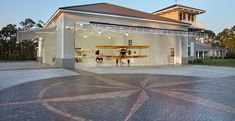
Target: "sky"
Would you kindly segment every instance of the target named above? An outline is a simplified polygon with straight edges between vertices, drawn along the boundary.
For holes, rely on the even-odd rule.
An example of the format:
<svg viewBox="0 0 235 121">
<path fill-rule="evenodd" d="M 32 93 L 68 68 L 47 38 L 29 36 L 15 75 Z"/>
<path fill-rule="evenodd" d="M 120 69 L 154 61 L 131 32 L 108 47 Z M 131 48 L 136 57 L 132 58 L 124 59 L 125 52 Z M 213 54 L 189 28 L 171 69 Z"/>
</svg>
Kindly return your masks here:
<svg viewBox="0 0 235 121">
<path fill-rule="evenodd" d="M 75 5 L 79 5 L 95 3 L 105 2 L 114 4 L 130 8 L 139 10 L 150 13 L 169 6 L 175 4 L 175 0 L 2 0 L 0 6 L 0 29 L 8 24 L 17 24 L 21 21 L 25 20 L 26 18 L 30 18 L 36 21 L 41 20 L 45 22 L 51 17 L 56 10 L 60 7 Z M 216 33 L 220 32 L 226 28 L 230 28 L 235 25 L 235 14 L 232 12 L 235 12 L 235 0 L 178 0 L 178 4 L 184 5 L 205 10 L 207 11 L 206 13 L 198 16 L 196 20 L 205 24 L 206 24 L 207 29 L 214 31 Z"/>
</svg>

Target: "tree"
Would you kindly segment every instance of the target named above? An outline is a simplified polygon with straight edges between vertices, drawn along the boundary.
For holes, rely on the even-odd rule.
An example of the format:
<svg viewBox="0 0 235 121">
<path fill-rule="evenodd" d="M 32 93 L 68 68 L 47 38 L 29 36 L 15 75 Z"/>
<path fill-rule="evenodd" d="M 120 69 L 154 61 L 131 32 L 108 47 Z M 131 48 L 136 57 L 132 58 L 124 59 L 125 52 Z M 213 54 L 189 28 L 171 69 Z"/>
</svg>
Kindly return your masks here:
<svg viewBox="0 0 235 121">
<path fill-rule="evenodd" d="M 17 37 L 16 33 L 17 29 L 16 30 L 16 25 L 12 24 L 8 24 L 7 26 L 2 28 L 0 32 L 0 59 L 8 59 L 14 56 L 13 52 L 15 48 L 16 40 L 16 35 Z"/>
<path fill-rule="evenodd" d="M 234 38 L 235 34 L 232 30 L 233 28 L 230 29 L 224 29 L 223 31 L 218 34 L 218 38 L 220 39 L 221 43 L 222 46 L 226 48 L 232 50 L 230 49 L 235 49 L 235 45 L 234 40 L 235 42 L 235 36 Z"/>
<path fill-rule="evenodd" d="M 27 40 L 17 41 L 17 33 L 17 28 L 15 24 L 8 24 L 7 26 L 3 27 L 0 31 L 0 60 L 32 60 L 36 59 L 36 51 L 37 43 L 31 40 Z M 43 27 L 44 23 L 43 21 L 39 20 L 37 24 L 32 20 L 33 19 L 28 18 L 21 22 L 20 23 L 21 27 L 19 28 L 18 29 L 19 30 L 27 30 L 38 27 Z"/>
<path fill-rule="evenodd" d="M 42 20 L 39 20 L 37 24 L 38 29 L 39 28 L 42 28 L 45 24 Z"/>
<path fill-rule="evenodd" d="M 227 55 L 229 58 L 235 58 L 235 26 L 233 26 L 233 27 L 229 29 L 225 29 L 221 32 L 218 34 L 218 37 L 221 42 L 221 45 L 227 49 L 228 50 Z"/>
<path fill-rule="evenodd" d="M 205 30 L 204 33 L 208 35 L 208 38 L 213 39 L 216 35 L 213 31 L 209 30 Z"/>
<path fill-rule="evenodd" d="M 20 22 L 21 27 L 22 25 L 21 30 L 28 30 L 33 28 L 33 26 L 34 28 L 36 24 L 32 19 L 28 18 L 24 20 L 25 21 Z"/>
<path fill-rule="evenodd" d="M 16 38 L 16 31 L 17 33 L 16 25 L 14 24 L 8 24 L 7 26 L 2 28 L 0 32 L 0 40 L 15 40 Z"/>
</svg>

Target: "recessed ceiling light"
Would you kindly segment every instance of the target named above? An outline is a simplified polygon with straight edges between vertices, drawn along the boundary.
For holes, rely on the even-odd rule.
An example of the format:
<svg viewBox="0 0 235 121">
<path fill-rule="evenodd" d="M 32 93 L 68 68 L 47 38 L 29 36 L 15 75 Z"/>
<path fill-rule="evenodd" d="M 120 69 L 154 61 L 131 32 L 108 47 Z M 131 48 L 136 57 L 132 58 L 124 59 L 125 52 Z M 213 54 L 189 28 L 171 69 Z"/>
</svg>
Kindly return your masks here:
<svg viewBox="0 0 235 121">
<path fill-rule="evenodd" d="M 101 31 L 99 29 L 98 34 L 101 34 Z"/>
<path fill-rule="evenodd" d="M 130 34 L 126 33 L 125 32 L 125 36 L 128 36 Z"/>
</svg>

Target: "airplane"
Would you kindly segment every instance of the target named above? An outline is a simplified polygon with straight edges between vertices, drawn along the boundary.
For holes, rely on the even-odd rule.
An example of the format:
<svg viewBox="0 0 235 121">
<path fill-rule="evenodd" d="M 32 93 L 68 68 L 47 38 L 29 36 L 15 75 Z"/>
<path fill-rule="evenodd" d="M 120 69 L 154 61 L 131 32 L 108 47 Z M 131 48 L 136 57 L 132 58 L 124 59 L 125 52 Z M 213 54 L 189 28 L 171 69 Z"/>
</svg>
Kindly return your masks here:
<svg viewBox="0 0 235 121">
<path fill-rule="evenodd" d="M 99 54 L 99 52 L 96 53 L 97 57 L 96 56 L 96 61 L 101 61 L 105 58 L 108 58 L 115 59 L 118 64 L 118 60 L 127 59 L 129 65 L 129 59 L 134 58 L 145 58 L 148 56 L 146 55 L 141 55 L 141 51 L 142 49 L 146 49 L 150 47 L 145 45 L 143 46 L 138 46 L 140 45 L 132 46 L 122 46 L 116 45 L 118 46 L 110 45 L 99 45 L 95 47 L 98 49 L 117 49 L 119 50 L 117 51 L 121 53 L 118 55 L 111 55 Z M 138 49 L 140 50 L 139 55 L 138 53 L 137 55 L 135 50 L 133 54 L 132 55 L 131 49 Z M 100 50 L 96 50 L 98 51 Z"/>
</svg>

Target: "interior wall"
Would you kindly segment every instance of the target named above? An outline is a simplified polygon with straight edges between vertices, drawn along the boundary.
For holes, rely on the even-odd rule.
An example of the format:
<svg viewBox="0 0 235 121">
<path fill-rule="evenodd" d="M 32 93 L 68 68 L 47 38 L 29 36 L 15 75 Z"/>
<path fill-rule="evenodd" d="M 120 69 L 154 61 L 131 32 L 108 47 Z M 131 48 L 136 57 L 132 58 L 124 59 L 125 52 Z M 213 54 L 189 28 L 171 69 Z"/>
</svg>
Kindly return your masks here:
<svg viewBox="0 0 235 121">
<path fill-rule="evenodd" d="M 91 31 L 79 31 L 74 35 L 76 35 L 75 40 L 75 48 L 81 48 L 85 50 L 90 50 L 90 56 L 88 60 L 86 61 L 90 64 L 95 64 L 95 51 L 97 50 L 96 45 L 128 45 L 128 40 L 132 39 L 132 45 L 147 45 L 150 47 L 147 49 L 141 49 L 141 53 L 142 55 L 146 55 L 149 57 L 145 58 L 141 58 L 131 59 L 131 65 L 164 65 L 169 64 L 170 48 L 174 48 L 175 50 L 175 62 L 173 63 L 180 63 L 181 56 L 180 51 L 181 37 L 165 35 L 148 34 L 140 33 L 128 33 L 128 37 L 127 35 L 126 37 L 124 32 L 103 32 L 99 35 L 97 31 L 93 30 Z M 111 55 L 117 55 L 120 53 L 116 51 L 118 50 L 110 50 L 106 49 L 104 50 L 100 49 L 100 54 Z M 104 64 L 110 64 L 115 65 L 115 60 L 108 59 L 104 59 Z M 136 50 L 131 49 L 133 55 L 134 51 L 138 52 L 137 53 L 136 55 L 140 54 L 140 49 Z M 111 39 L 107 37 L 109 37 L 110 35 Z"/>
</svg>

